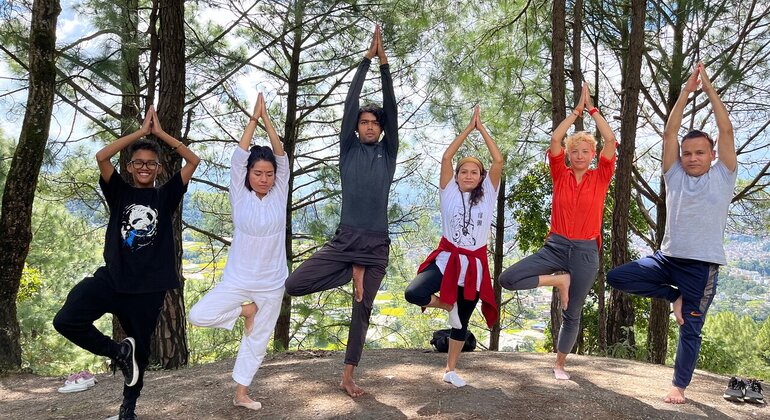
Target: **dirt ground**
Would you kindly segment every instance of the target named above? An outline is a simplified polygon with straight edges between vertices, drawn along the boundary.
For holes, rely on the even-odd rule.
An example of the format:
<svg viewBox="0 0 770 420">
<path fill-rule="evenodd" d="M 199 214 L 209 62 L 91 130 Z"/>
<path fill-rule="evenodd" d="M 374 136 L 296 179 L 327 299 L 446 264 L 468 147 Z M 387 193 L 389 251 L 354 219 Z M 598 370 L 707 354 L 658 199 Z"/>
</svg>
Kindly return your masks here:
<svg viewBox="0 0 770 420">
<path fill-rule="evenodd" d="M 689 404 L 676 406 L 663 403 L 672 375 L 672 368 L 630 361 L 570 355 L 568 364 L 573 380 L 556 382 L 551 373 L 552 354 L 477 352 L 463 354 L 457 370 L 469 385 L 458 389 L 440 380 L 446 355 L 422 350 L 366 350 L 357 373 L 357 383 L 369 393 L 354 401 L 337 388 L 344 354 L 333 352 L 306 352 L 284 353 L 268 356 L 252 384 L 252 398 L 262 402 L 263 409 L 255 412 L 232 406 L 233 383 L 229 375 L 234 361 L 229 360 L 182 370 L 148 372 L 137 412 L 141 419 L 327 419 L 336 418 L 397 419 L 407 418 L 474 419 L 526 418 L 531 419 L 687 419 L 691 418 L 736 419 L 770 418 L 770 409 L 765 405 L 730 403 L 721 398 L 728 378 L 697 370 L 687 394 Z M 97 374 L 98 384 L 88 391 L 64 395 L 55 392 L 65 378 L 35 376 L 30 374 L 13 374 L 0 377 L 0 419 L 103 419 L 116 413 L 121 402 L 122 375 Z"/>
</svg>

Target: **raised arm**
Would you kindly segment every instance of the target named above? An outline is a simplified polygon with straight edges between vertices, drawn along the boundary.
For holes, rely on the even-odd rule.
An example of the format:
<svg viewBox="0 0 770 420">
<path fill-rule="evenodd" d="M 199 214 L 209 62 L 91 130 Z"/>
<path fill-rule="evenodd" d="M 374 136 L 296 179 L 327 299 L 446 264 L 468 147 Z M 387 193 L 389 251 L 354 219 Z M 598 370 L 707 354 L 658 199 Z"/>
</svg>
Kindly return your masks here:
<svg viewBox="0 0 770 420">
<path fill-rule="evenodd" d="M 114 155 L 130 145 L 135 141 L 151 133 L 152 117 L 154 109 L 151 105 L 140 128 L 136 131 L 120 138 L 101 149 L 95 155 L 102 179 L 106 182 L 108 182 L 115 170 L 111 160 Z"/>
<path fill-rule="evenodd" d="M 735 147 L 733 126 L 729 118 L 729 115 L 721 99 L 712 84 L 708 76 L 702 63 L 699 63 L 700 71 L 699 73 L 702 84 L 702 88 L 708 97 L 713 109 L 719 133 L 717 141 L 718 155 L 719 160 L 732 172 L 736 171 L 737 165 L 737 156 Z"/>
<path fill-rule="evenodd" d="M 603 140 L 603 147 L 601 153 L 606 159 L 612 159 L 615 154 L 617 146 L 617 141 L 613 131 L 601 113 L 593 104 L 590 94 L 588 84 L 584 83 L 583 87 L 584 91 L 583 96 L 585 99 L 585 107 L 589 110 L 589 114 L 594 120 L 601 136 Z"/>
<path fill-rule="evenodd" d="M 273 153 L 278 156 L 284 156 L 284 150 L 280 138 L 277 133 L 272 124 L 268 114 L 266 105 L 265 105 L 263 96 L 260 92 L 258 99 L 258 102 L 261 102 L 261 116 L 273 150 Z"/>
<path fill-rule="evenodd" d="M 551 156 L 556 156 L 560 154 L 563 149 L 561 144 L 563 139 L 565 138 L 569 127 L 573 125 L 578 117 L 582 115 L 585 104 L 585 89 L 581 90 L 581 95 L 573 112 L 566 117 L 557 127 L 554 131 L 551 138 L 550 150 Z"/>
<path fill-rule="evenodd" d="M 479 111 L 479 107 L 478 106 L 474 109 L 472 117 L 468 125 L 450 144 L 442 156 L 439 188 L 444 189 L 452 179 L 454 170 L 453 165 L 453 160 L 454 156 L 470 132 L 475 129 Z"/>
<path fill-rule="evenodd" d="M 239 141 L 239 147 L 245 151 L 249 151 L 251 143 L 257 124 L 258 120 L 261 115 L 264 104 L 262 100 L 262 94 L 260 93 L 248 123 Z"/>
<path fill-rule="evenodd" d="M 171 150 L 177 152 L 185 161 L 185 165 L 181 168 L 180 173 L 183 182 L 186 186 L 191 178 L 200 161 L 199 157 L 187 147 L 184 143 L 168 134 L 162 129 L 157 115 L 153 107 L 151 110 L 153 119 L 151 127 L 151 132 L 158 138 L 169 146 Z"/>
<path fill-rule="evenodd" d="M 358 114 L 360 106 L 359 101 L 362 87 L 371 63 L 371 59 L 376 55 L 377 49 L 377 34 L 380 26 L 376 26 L 372 42 L 363 59 L 359 65 L 352 81 L 345 101 L 342 122 L 342 128 L 340 134 L 340 150 L 342 155 L 348 151 L 355 140 L 354 134 L 357 128 L 358 120 Z"/>
<path fill-rule="evenodd" d="M 669 117 L 665 126 L 663 138 L 664 143 L 663 148 L 663 173 L 666 173 L 679 159 L 679 130 L 681 126 L 683 114 L 688 98 L 689 94 L 695 91 L 700 83 L 699 76 L 701 63 L 698 63 L 693 70 L 681 92 L 679 97 L 670 112 Z"/>
<path fill-rule="evenodd" d="M 497 191 L 502 176 L 503 164 L 503 156 L 493 139 L 487 131 L 482 122 L 480 116 L 480 112 L 477 112 L 476 115 L 475 128 L 479 131 L 487 146 L 492 159 L 492 163 L 488 175 L 491 182 Z"/>
<path fill-rule="evenodd" d="M 391 159 L 395 159 L 399 148 L 398 125 L 397 103 L 395 97 L 394 89 L 387 58 L 383 46 L 380 28 L 377 25 L 376 33 L 377 53 L 380 63 L 381 82 L 383 95 L 383 108 L 385 116 L 384 136 L 383 140 L 388 151 Z"/>
</svg>

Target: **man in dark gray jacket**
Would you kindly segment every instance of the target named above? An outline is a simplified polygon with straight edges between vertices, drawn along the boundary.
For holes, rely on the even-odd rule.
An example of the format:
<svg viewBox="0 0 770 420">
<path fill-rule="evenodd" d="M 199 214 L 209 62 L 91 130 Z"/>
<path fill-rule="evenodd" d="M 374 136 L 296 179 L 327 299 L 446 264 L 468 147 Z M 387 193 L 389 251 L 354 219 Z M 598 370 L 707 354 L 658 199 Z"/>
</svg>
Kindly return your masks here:
<svg viewBox="0 0 770 420">
<path fill-rule="evenodd" d="M 365 340 L 374 299 L 385 274 L 389 255 L 389 244 L 387 211 L 389 192 L 394 175 L 399 144 L 396 102 L 389 67 L 382 43 L 380 27 L 376 26 L 371 46 L 358 67 L 346 99 L 340 137 L 340 166 L 342 189 L 342 207 L 340 224 L 333 239 L 291 273 L 286 282 L 286 290 L 289 295 L 301 296 L 342 286 L 354 278 L 355 297 L 345 359 L 345 366 L 340 387 L 352 397 L 362 396 L 365 392 L 353 381 L 353 372 L 360 359 Z M 375 55 L 379 58 L 384 107 L 370 104 L 359 108 L 359 98 L 367 72 Z"/>
</svg>

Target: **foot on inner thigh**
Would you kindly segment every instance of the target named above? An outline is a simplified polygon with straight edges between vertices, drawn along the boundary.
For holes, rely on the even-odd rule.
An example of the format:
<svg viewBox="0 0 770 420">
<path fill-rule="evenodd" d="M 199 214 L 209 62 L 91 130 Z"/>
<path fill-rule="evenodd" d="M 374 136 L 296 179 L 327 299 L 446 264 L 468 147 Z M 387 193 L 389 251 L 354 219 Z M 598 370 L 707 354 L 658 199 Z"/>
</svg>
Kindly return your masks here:
<svg viewBox="0 0 770 420">
<path fill-rule="evenodd" d="M 363 298 L 363 294 L 364 288 L 363 286 L 365 270 L 365 266 L 353 264 L 353 283 L 356 301 L 361 302 Z"/>
<path fill-rule="evenodd" d="M 254 324 L 255 317 L 258 311 L 257 305 L 253 302 L 241 306 L 241 316 L 244 317 L 244 335 L 250 335 L 253 328 Z"/>
<path fill-rule="evenodd" d="M 677 300 L 673 302 L 673 311 L 675 318 L 677 322 L 680 326 L 684 324 L 684 320 L 682 312 L 683 300 L 682 296 L 680 295 Z"/>
<path fill-rule="evenodd" d="M 678 404 L 684 404 L 686 401 L 684 394 L 685 389 L 674 386 L 672 388 L 664 399 L 665 403 Z"/>
<path fill-rule="evenodd" d="M 359 397 L 365 394 L 364 390 L 356 385 L 352 377 L 346 377 L 344 374 L 340 383 L 340 388 L 346 392 L 349 396 L 354 398 Z"/>
</svg>

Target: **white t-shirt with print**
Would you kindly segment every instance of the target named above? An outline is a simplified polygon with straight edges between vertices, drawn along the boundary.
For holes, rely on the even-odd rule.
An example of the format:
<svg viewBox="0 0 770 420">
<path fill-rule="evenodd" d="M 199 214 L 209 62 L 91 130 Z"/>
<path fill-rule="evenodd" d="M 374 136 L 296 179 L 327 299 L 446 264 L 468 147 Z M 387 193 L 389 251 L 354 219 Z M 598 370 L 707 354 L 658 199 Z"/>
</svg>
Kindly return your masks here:
<svg viewBox="0 0 770 420">
<path fill-rule="evenodd" d="M 470 250 L 476 250 L 486 245 L 488 241 L 492 219 L 492 215 L 496 205 L 497 197 L 496 187 L 492 183 L 488 176 L 482 181 L 483 196 L 478 203 L 470 206 L 470 192 L 461 192 L 454 176 L 444 189 L 440 189 L 440 204 L 442 223 L 442 235 L 456 246 Z M 459 274 L 458 285 L 463 287 L 468 266 L 468 257 L 460 255 L 461 270 Z M 449 259 L 450 253 L 443 250 L 436 258 L 436 264 L 443 274 Z M 480 289 L 482 274 L 482 262 L 476 257 L 477 271 L 477 290 Z"/>
</svg>

